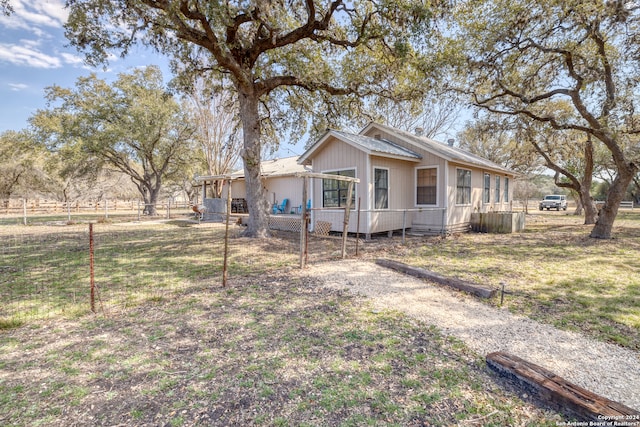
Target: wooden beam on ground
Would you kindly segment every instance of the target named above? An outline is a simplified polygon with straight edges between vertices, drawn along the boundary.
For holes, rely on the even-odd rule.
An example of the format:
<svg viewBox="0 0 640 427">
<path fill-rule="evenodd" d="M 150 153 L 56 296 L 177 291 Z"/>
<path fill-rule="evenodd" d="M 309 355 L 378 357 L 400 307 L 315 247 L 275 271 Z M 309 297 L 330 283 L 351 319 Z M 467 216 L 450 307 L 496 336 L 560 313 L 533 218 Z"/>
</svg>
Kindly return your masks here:
<svg viewBox="0 0 640 427">
<path fill-rule="evenodd" d="M 420 278 L 425 279 L 460 290 L 464 291 L 483 298 L 491 298 L 496 294 L 496 290 L 487 288 L 473 283 L 454 278 L 445 277 L 433 272 L 420 268 L 410 266 L 400 262 L 384 259 L 377 259 L 376 264 L 389 268 Z"/>
<path fill-rule="evenodd" d="M 603 422 L 608 420 L 612 423 L 602 425 L 614 425 L 614 421 L 622 422 L 632 420 L 640 420 L 640 412 L 619 403 L 598 395 L 570 382 L 546 369 L 513 355 L 502 352 L 495 352 L 485 356 L 488 367 L 500 375 L 526 390 L 528 394 L 561 412 L 574 416 L 580 420 Z"/>
</svg>

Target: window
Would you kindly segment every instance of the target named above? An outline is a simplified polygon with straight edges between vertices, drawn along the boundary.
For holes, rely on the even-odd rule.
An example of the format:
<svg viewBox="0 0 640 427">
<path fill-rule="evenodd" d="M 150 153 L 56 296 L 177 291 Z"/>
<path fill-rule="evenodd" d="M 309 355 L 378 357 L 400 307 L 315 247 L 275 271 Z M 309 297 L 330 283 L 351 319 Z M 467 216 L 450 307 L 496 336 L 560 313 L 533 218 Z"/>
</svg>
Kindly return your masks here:
<svg viewBox="0 0 640 427">
<path fill-rule="evenodd" d="M 348 187 L 350 182 L 331 179 L 323 179 L 323 207 L 346 207 Z M 329 174 L 352 177 L 355 177 L 355 169 L 347 169 L 349 170 L 344 170 L 326 173 Z M 355 206 L 355 183 L 352 195 L 351 206 Z"/>
<path fill-rule="evenodd" d="M 416 205 L 437 205 L 437 168 L 423 168 L 421 169 L 417 169 Z"/>
<path fill-rule="evenodd" d="M 490 203 L 490 174 L 486 173 L 484 173 L 484 183 L 483 202 L 486 203 Z"/>
<path fill-rule="evenodd" d="M 375 209 L 388 209 L 388 189 L 389 176 L 388 178 L 389 171 L 386 169 L 382 169 L 374 168 L 374 175 Z"/>
<path fill-rule="evenodd" d="M 504 179 L 504 186 L 503 201 L 506 203 L 510 202 L 509 201 L 509 179 L 510 178 L 506 177 Z"/>
<path fill-rule="evenodd" d="M 495 185 L 495 203 L 500 203 L 501 196 L 501 192 L 500 187 L 501 181 L 499 176 L 496 176 Z"/>
<path fill-rule="evenodd" d="M 471 170 L 457 169 L 456 197 L 456 204 L 462 205 L 471 203 Z"/>
</svg>

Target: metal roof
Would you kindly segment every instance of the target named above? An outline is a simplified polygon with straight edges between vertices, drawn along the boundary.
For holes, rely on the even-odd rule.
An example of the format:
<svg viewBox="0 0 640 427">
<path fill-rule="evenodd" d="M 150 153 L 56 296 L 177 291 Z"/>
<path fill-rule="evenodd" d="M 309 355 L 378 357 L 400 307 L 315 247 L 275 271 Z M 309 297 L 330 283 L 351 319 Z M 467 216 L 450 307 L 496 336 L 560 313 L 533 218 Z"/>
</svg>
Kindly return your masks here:
<svg viewBox="0 0 640 427">
<path fill-rule="evenodd" d="M 353 134 L 341 131 L 331 130 L 330 133 L 345 141 L 359 146 L 370 154 L 376 154 L 389 155 L 419 160 L 423 157 L 419 154 L 414 152 L 391 141 L 379 138 L 374 138 L 358 134 Z"/>
<path fill-rule="evenodd" d="M 417 162 L 423 157 L 420 154 L 398 144 L 386 139 L 370 137 L 362 134 L 355 134 L 347 132 L 330 129 L 301 155 L 297 162 L 302 164 L 306 163 L 316 150 L 318 150 L 331 136 L 371 155 L 376 155 L 390 158 L 394 158 Z"/>
<path fill-rule="evenodd" d="M 298 156 L 284 158 L 267 160 L 261 161 L 261 176 L 264 177 L 291 176 L 310 171 L 303 165 L 297 163 Z M 244 169 L 238 169 L 229 175 L 209 176 L 199 176 L 195 177 L 195 181 L 209 181 L 215 179 L 240 179 L 244 178 Z"/>
<path fill-rule="evenodd" d="M 422 148 L 449 161 L 483 167 L 489 169 L 515 174 L 514 172 L 489 160 L 471 153 L 465 150 L 442 143 L 423 136 L 419 136 L 406 131 L 401 130 L 377 123 L 371 123 L 363 132 L 371 127 L 375 127 L 396 135 L 406 140 L 415 146 Z"/>
</svg>

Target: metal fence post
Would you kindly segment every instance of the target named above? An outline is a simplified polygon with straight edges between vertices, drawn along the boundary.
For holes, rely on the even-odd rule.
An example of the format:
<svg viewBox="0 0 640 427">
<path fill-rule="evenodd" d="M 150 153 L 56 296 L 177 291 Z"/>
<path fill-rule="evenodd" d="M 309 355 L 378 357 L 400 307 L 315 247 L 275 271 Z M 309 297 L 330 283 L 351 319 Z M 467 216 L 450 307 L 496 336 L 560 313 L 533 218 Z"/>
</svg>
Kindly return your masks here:
<svg viewBox="0 0 640 427">
<path fill-rule="evenodd" d="M 405 244 L 406 225 L 406 217 L 407 211 L 405 208 L 403 211 L 403 216 L 402 235 L 402 243 Z"/>
<path fill-rule="evenodd" d="M 95 291 L 94 268 L 94 249 L 93 228 L 93 224 L 89 222 L 89 250 L 90 272 L 90 304 L 92 313 L 96 314 L 95 305 Z"/>
<path fill-rule="evenodd" d="M 229 228 L 231 208 L 231 180 L 228 181 L 229 188 L 227 194 L 226 212 L 225 221 L 224 249 L 223 268 L 223 287 L 226 287 L 228 278 L 228 268 L 229 246 Z"/>
</svg>

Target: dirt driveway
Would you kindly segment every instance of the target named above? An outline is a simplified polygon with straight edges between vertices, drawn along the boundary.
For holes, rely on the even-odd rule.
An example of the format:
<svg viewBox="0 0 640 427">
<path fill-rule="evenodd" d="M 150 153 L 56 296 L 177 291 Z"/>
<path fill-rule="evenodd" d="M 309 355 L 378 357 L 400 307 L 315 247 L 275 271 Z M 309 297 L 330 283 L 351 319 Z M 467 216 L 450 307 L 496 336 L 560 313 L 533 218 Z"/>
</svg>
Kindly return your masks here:
<svg viewBox="0 0 640 427">
<path fill-rule="evenodd" d="M 495 351 L 507 352 L 544 367 L 572 382 L 603 396 L 640 410 L 640 355 L 636 352 L 614 345 L 596 341 L 575 333 L 560 330 L 524 317 L 517 316 L 505 310 L 489 306 L 468 295 L 378 266 L 373 261 L 355 260 L 343 261 L 313 265 L 299 274 L 318 278 L 328 287 L 345 289 L 370 298 L 376 307 L 401 311 L 415 318 L 437 327 L 445 333 L 461 340 L 482 356 Z"/>
</svg>

